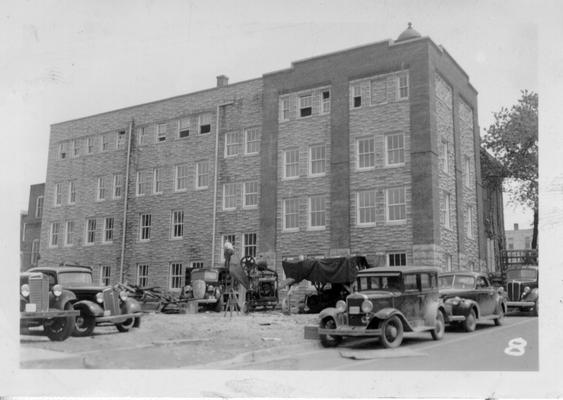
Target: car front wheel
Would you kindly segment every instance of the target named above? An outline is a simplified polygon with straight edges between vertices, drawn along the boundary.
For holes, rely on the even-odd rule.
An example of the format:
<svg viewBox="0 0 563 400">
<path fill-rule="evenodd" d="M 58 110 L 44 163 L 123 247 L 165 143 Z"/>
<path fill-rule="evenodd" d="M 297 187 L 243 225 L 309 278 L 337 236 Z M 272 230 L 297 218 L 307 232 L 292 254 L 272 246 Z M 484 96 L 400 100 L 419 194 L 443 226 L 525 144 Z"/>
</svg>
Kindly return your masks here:
<svg viewBox="0 0 563 400">
<path fill-rule="evenodd" d="M 476 315 L 474 310 L 472 309 L 467 316 L 463 324 L 463 327 L 466 332 L 471 332 L 475 330 L 476 328 Z"/>
<path fill-rule="evenodd" d="M 119 323 L 115 324 L 115 325 L 119 332 L 127 332 L 133 327 L 135 323 L 135 319 L 134 318 L 130 318 L 128 319 L 122 323 Z"/>
<path fill-rule="evenodd" d="M 435 327 L 436 328 L 431 331 L 432 338 L 435 340 L 439 340 L 443 338 L 445 330 L 445 322 L 443 312 L 439 311 L 438 310 L 435 323 Z"/>
<path fill-rule="evenodd" d="M 76 317 L 74 325 L 73 336 L 80 336 L 78 337 L 88 336 L 92 335 L 95 327 L 95 317 L 82 309 L 78 311 L 80 311 L 80 315 Z"/>
<path fill-rule="evenodd" d="M 401 320 L 395 315 L 394 315 L 382 322 L 380 326 L 381 330 L 380 338 L 382 345 L 386 348 L 394 348 L 398 347 L 402 343 L 403 335 L 403 326 Z"/>
<path fill-rule="evenodd" d="M 44 325 L 44 331 L 48 338 L 52 341 L 63 341 L 67 339 L 72 333 L 74 328 L 74 324 L 75 320 L 74 317 L 64 317 L 60 318 L 57 318 L 50 322 Z M 66 310 L 73 310 L 71 303 L 67 303 L 64 308 Z"/>
<path fill-rule="evenodd" d="M 342 338 L 341 336 L 330 335 L 324 334 L 319 334 L 320 340 L 323 347 L 335 347 L 341 342 Z M 336 322 L 331 317 L 321 321 L 320 327 L 323 329 L 336 329 Z"/>
</svg>

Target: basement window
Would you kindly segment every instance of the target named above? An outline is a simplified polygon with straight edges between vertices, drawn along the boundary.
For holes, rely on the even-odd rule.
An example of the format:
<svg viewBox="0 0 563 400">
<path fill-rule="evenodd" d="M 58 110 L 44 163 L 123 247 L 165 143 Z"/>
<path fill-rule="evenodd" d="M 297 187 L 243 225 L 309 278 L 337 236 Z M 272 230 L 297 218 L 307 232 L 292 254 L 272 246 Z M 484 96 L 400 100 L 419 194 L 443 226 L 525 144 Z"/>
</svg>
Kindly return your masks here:
<svg viewBox="0 0 563 400">
<path fill-rule="evenodd" d="M 300 96 L 299 99 L 300 117 L 304 117 L 311 116 L 312 114 L 312 98 L 311 94 L 307 94 L 309 95 Z"/>
</svg>

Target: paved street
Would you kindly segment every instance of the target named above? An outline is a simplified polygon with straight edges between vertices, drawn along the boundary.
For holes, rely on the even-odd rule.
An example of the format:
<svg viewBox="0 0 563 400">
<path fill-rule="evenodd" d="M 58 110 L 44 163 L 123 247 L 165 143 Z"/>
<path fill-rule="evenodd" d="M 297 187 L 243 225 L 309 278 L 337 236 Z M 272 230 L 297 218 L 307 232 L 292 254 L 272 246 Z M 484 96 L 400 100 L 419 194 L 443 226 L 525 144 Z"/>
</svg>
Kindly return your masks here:
<svg viewBox="0 0 563 400">
<path fill-rule="evenodd" d="M 358 339 L 345 341 L 337 348 L 325 349 L 318 346 L 297 356 L 284 357 L 276 360 L 231 366 L 235 369 L 319 370 L 457 370 L 532 371 L 538 369 L 538 325 L 537 318 L 525 316 L 506 317 L 502 326 L 497 327 L 491 322 L 479 326 L 475 332 L 467 333 L 459 329 L 448 329 L 444 338 L 440 341 L 433 341 L 428 333 L 407 335 L 401 347 L 394 349 L 383 349 L 376 340 Z M 524 347 L 520 338 L 525 340 Z"/>
<path fill-rule="evenodd" d="M 532 371 L 538 369 L 538 319 L 523 313 L 507 316 L 499 328 L 488 322 L 479 326 L 475 332 L 469 333 L 449 328 L 441 341 L 433 341 L 428 333 L 406 335 L 403 344 L 398 349 L 383 349 L 376 339 L 347 339 L 338 348 L 323 349 L 318 340 L 303 340 L 303 325 L 314 322 L 315 315 L 283 315 L 279 313 L 259 313 L 226 317 L 220 312 L 201 315 L 147 315 L 140 329 L 124 334 L 117 333 L 114 327 L 97 327 L 95 335 L 89 338 L 71 338 L 64 342 L 51 342 L 41 336 L 21 336 L 21 360 L 23 368 L 178 368 L 203 369 L 312 370 L 463 370 Z"/>
</svg>

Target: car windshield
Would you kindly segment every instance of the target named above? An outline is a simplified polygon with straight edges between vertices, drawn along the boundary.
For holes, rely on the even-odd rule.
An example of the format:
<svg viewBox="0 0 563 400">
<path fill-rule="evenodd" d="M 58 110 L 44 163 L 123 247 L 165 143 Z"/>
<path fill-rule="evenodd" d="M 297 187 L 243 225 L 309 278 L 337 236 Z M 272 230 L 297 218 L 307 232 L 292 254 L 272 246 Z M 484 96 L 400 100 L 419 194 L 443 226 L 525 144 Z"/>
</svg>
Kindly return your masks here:
<svg viewBox="0 0 563 400">
<path fill-rule="evenodd" d="M 75 287 L 91 285 L 92 283 L 92 276 L 90 272 L 62 272 L 58 274 L 58 283 L 64 287 Z"/>
<path fill-rule="evenodd" d="M 444 275 L 439 277 L 439 289 L 449 289 L 451 288 L 456 289 L 469 289 L 475 287 L 475 279 L 473 276 L 463 275 Z"/>
<path fill-rule="evenodd" d="M 357 278 L 358 288 L 359 291 L 372 290 L 395 290 L 400 291 L 402 287 L 402 280 L 400 274 L 392 274 L 388 275 L 379 275 L 361 276 Z"/>
<path fill-rule="evenodd" d="M 537 278 L 537 272 L 535 269 L 531 269 L 527 268 L 528 269 L 522 269 L 508 270 L 506 273 L 506 278 L 510 280 L 536 280 Z"/>
</svg>

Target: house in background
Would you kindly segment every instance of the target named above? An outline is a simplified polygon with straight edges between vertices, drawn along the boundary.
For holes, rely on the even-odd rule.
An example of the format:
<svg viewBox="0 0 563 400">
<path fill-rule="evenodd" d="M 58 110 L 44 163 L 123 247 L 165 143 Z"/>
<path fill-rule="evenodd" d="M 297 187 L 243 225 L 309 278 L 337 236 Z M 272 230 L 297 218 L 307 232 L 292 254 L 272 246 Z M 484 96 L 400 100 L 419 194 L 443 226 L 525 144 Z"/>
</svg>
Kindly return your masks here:
<svg viewBox="0 0 563 400">
<path fill-rule="evenodd" d="M 43 212 L 45 183 L 30 185 L 30 191 L 29 202 L 27 211 L 23 211 L 20 218 L 20 270 L 24 271 L 38 264 L 40 247 L 41 224 Z"/>
<path fill-rule="evenodd" d="M 519 229 L 519 224 L 515 223 L 513 230 L 508 230 L 505 232 L 506 236 L 506 250 L 527 250 L 532 249 L 531 242 L 532 244 L 533 229 Z"/>
</svg>

